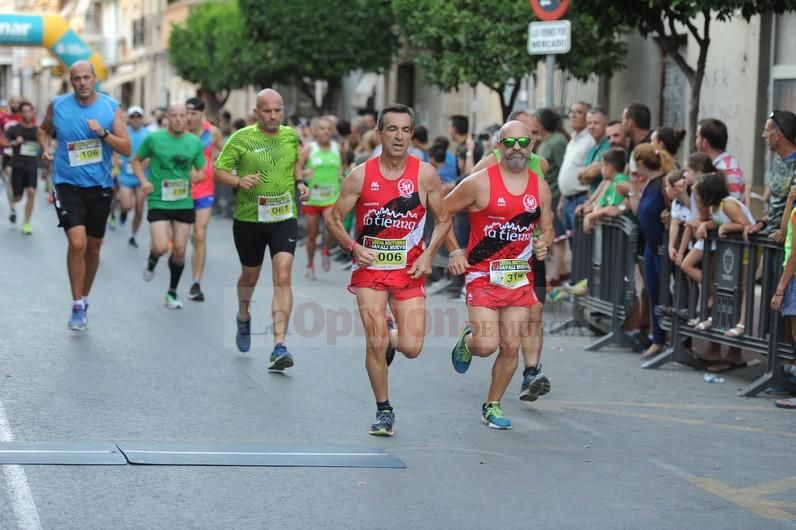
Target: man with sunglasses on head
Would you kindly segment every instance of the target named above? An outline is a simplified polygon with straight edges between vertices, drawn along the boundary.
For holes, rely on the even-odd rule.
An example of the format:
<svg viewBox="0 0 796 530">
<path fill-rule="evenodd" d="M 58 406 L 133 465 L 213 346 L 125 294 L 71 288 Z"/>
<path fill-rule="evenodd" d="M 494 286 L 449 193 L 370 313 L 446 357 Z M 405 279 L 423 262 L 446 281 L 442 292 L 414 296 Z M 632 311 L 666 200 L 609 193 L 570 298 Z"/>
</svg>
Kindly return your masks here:
<svg viewBox="0 0 796 530">
<path fill-rule="evenodd" d="M 543 339 L 542 312 L 547 293 L 545 260 L 537 257 L 531 260 L 534 283 L 534 290 L 539 303 L 532 307 L 530 332 L 522 338 L 521 349 L 524 361 L 523 377 L 519 397 L 523 401 L 533 401 L 549 393 L 551 387 L 549 378 L 542 372 L 541 358 Z M 531 144 L 527 167 L 543 182 L 549 166 L 547 160 L 533 152 L 540 142 L 542 125 L 539 116 L 526 110 L 518 109 L 509 114 L 509 121 L 517 120 L 529 127 Z M 500 162 L 502 158 L 502 150 L 497 146 L 492 152 L 480 160 L 473 169 L 473 173 Z M 553 229 L 542 235 L 537 225 L 534 236 L 543 238 L 549 248 L 553 244 L 555 235 Z"/>
<path fill-rule="evenodd" d="M 408 359 L 420 355 L 425 335 L 425 277 L 431 273 L 431 260 L 450 230 L 451 220 L 443 204 L 440 179 L 434 167 L 408 154 L 414 128 L 414 111 L 408 106 L 396 104 L 384 108 L 379 115 L 376 130 L 383 146 L 381 154 L 358 166 L 343 182 L 341 192 L 332 212 L 329 229 L 333 236 L 351 252 L 354 262 L 349 290 L 356 295 L 366 341 L 365 363 L 377 406 L 377 418 L 368 433 L 375 436 L 392 436 L 395 416 L 388 397 L 388 368 L 396 351 L 401 351 Z M 424 249 L 423 234 L 428 209 L 434 215 L 436 223 L 428 247 Z M 351 239 L 342 221 L 354 209 L 357 225 L 357 240 Z M 388 304 L 395 318 L 387 318 Z"/>
<path fill-rule="evenodd" d="M 786 233 L 790 210 L 794 202 L 788 198 L 792 186 L 796 185 L 796 115 L 788 111 L 775 110 L 769 115 L 764 124 L 762 135 L 772 155 L 769 174 L 766 180 L 769 184 L 766 194 L 768 198 L 768 211 L 766 216 L 755 224 L 747 227 L 747 234 L 762 233 L 768 235 L 771 239 L 780 243 L 784 242 Z"/>
<path fill-rule="evenodd" d="M 500 129 L 500 162 L 467 176 L 445 199 L 445 208 L 451 212 L 465 210 L 469 213 L 471 229 L 466 255 L 451 235 L 446 240 L 451 258 L 450 268 L 453 274 L 466 273 L 466 301 L 468 305 L 469 322 L 462 330 L 452 352 L 453 367 L 459 373 L 467 372 L 473 355 L 484 357 L 498 351 L 492 370 L 492 381 L 481 409 L 481 420 L 493 429 L 511 429 L 511 421 L 504 416 L 501 406 L 501 399 L 517 368 L 519 350 L 523 337 L 529 334 L 532 307 L 537 304 L 531 261 L 534 257 L 542 261 L 546 257 L 552 228 L 551 193 L 548 185 L 527 166 L 533 143 L 529 127 L 520 121 L 509 121 Z M 534 230 L 538 223 L 542 237 L 534 239 Z"/>
</svg>

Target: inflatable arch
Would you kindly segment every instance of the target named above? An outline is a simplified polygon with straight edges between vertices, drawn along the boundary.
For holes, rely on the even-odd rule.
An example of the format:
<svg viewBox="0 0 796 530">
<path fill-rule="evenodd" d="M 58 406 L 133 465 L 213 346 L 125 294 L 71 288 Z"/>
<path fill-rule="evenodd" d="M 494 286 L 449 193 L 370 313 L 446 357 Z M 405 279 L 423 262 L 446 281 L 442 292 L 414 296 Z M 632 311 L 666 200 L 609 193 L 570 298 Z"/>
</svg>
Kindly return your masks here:
<svg viewBox="0 0 796 530">
<path fill-rule="evenodd" d="M 86 60 L 93 64 L 98 80 L 103 80 L 107 78 L 107 68 L 101 56 L 93 50 L 71 29 L 67 20 L 59 15 L 24 15 L 0 13 L 0 45 L 25 46 L 45 46 L 63 64 L 68 68 L 77 61 Z"/>
</svg>

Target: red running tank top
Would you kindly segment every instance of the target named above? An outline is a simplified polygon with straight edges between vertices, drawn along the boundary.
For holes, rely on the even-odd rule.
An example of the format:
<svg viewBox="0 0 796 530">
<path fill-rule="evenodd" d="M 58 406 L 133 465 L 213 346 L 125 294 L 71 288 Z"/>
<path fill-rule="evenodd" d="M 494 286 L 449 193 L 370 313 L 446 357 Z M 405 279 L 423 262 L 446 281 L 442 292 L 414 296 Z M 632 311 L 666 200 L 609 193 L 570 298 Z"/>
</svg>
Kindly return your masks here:
<svg viewBox="0 0 796 530">
<path fill-rule="evenodd" d="M 202 125 L 202 132 L 200 138 L 202 142 L 206 164 L 205 168 L 206 176 L 204 180 L 191 186 L 193 199 L 199 199 L 208 196 L 214 195 L 214 166 L 212 157 L 215 146 L 211 130 L 212 124 L 205 120 Z"/>
<path fill-rule="evenodd" d="M 398 179 L 390 180 L 385 178 L 380 170 L 378 157 L 371 158 L 365 164 L 365 177 L 356 210 L 357 243 L 377 252 L 377 260 L 368 270 L 396 270 L 410 267 L 424 249 L 423 237 L 426 209 L 420 201 L 418 180 L 420 164 L 419 159 L 409 156 L 403 173 Z M 355 263 L 353 269 L 358 269 Z"/>
<path fill-rule="evenodd" d="M 488 206 L 480 211 L 470 213 L 470 236 L 467 249 L 468 265 L 466 277 L 467 281 L 490 274 L 490 263 L 499 260 L 530 260 L 533 248 L 532 244 L 535 225 L 541 215 L 541 206 L 539 198 L 539 179 L 535 173 L 528 169 L 528 180 L 524 193 L 515 196 L 505 187 L 499 164 L 494 164 L 487 169 L 490 186 L 490 194 Z"/>
</svg>

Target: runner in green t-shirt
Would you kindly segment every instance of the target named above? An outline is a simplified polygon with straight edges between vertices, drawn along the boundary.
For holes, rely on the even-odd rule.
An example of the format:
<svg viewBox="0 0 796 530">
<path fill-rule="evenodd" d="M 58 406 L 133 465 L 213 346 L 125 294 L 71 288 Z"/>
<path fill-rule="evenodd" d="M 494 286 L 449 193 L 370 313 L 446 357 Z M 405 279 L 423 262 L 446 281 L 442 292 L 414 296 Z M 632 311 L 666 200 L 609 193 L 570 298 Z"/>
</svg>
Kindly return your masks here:
<svg viewBox="0 0 796 530">
<path fill-rule="evenodd" d="M 203 180 L 206 174 L 204 168 L 206 163 L 201 142 L 197 136 L 186 132 L 187 112 L 185 105 L 177 103 L 170 105 L 168 112 L 168 129 L 150 134 L 140 145 L 132 162 L 133 170 L 142 185 L 142 192 L 147 195 L 148 212 L 147 217 L 150 226 L 151 244 L 150 252 L 142 274 L 146 281 L 151 281 L 159 258 L 168 251 L 169 240 L 173 243 L 169 259 L 170 286 L 166 296 L 166 307 L 177 310 L 183 306 L 177 299 L 177 288 L 184 266 L 186 246 L 195 217 L 191 192 L 191 183 Z M 148 175 L 144 171 L 143 161 L 149 160 Z"/>
<path fill-rule="evenodd" d="M 306 216 L 307 230 L 306 246 L 308 261 L 305 277 L 315 281 L 314 258 L 321 216 L 326 228 L 333 207 L 340 193 L 343 164 L 339 145 L 332 141 L 333 123 L 327 118 L 312 119 L 311 126 L 315 140 L 302 149 L 299 165 L 302 169 L 303 176 L 307 179 L 310 192 L 309 200 L 303 205 L 302 212 Z M 329 235 L 325 231 L 321 250 L 323 271 L 329 271 L 331 263 L 329 252 Z"/>
<path fill-rule="evenodd" d="M 270 358 L 269 370 L 281 371 L 293 365 L 293 359 L 284 344 L 286 332 L 292 307 L 291 272 L 297 237 L 297 226 L 295 193 L 298 188 L 300 201 L 309 198 L 309 188 L 300 176 L 298 135 L 292 128 L 281 125 L 284 117 L 284 104 L 281 95 L 273 89 L 264 89 L 258 93 L 254 112 L 257 117 L 257 123 L 239 130 L 231 136 L 215 163 L 215 181 L 237 187 L 237 202 L 234 214 L 233 235 L 242 270 L 238 283 L 237 346 L 241 352 L 249 351 L 251 344 L 251 318 L 249 312 L 250 301 L 259 276 L 267 246 L 270 252 L 273 272 L 274 292 L 272 307 L 273 331 L 275 346 Z"/>
<path fill-rule="evenodd" d="M 627 212 L 626 197 L 630 189 L 630 182 L 628 177 L 622 173 L 626 164 L 626 151 L 621 148 L 612 148 L 602 154 L 602 161 L 601 174 L 604 181 L 601 193 L 596 202 L 596 207 L 584 217 L 584 231 L 590 232 L 595 222 L 600 218 L 605 216 L 612 217 L 617 217 Z"/>
</svg>

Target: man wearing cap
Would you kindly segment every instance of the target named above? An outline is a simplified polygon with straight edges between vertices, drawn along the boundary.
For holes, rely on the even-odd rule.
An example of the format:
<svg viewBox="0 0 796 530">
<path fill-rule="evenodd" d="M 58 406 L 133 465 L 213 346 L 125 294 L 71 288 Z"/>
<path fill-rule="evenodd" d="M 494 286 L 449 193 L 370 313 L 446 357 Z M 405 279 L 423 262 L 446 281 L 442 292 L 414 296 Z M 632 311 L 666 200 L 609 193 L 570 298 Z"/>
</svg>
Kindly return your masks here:
<svg viewBox="0 0 796 530">
<path fill-rule="evenodd" d="M 93 65 L 87 61 L 78 61 L 70 68 L 70 79 L 74 92 L 56 97 L 49 105 L 44 119 L 38 131 L 38 142 L 44 159 L 54 161 L 52 179 L 54 186 L 55 206 L 60 226 L 64 228 L 68 241 L 67 266 L 73 300 L 71 317 L 67 326 L 72 330 L 83 331 L 87 328 L 88 296 L 98 268 L 100 251 L 113 196 L 111 171 L 113 151 L 127 156 L 132 152 L 125 122 L 125 114 L 113 98 L 95 91 L 97 79 Z M 58 145 L 53 155 L 50 145 L 54 135 Z"/>
<path fill-rule="evenodd" d="M 206 261 L 206 242 L 207 230 L 213 207 L 215 191 L 214 182 L 214 161 L 218 154 L 224 146 L 223 136 L 219 129 L 205 119 L 205 104 L 201 99 L 194 97 L 186 100 L 186 107 L 188 115 L 188 131 L 200 138 L 204 151 L 206 178 L 192 186 L 192 195 L 194 203 L 195 219 L 193 227 L 192 244 L 193 248 L 192 263 L 193 282 L 189 291 L 188 298 L 194 301 L 204 301 L 204 295 L 201 290 L 200 283 Z"/>
<path fill-rule="evenodd" d="M 138 248 L 136 236 L 142 222 L 143 211 L 146 197 L 141 188 L 140 183 L 133 170 L 132 161 L 139 147 L 150 132 L 143 124 L 144 110 L 139 106 L 132 106 L 127 110 L 128 122 L 127 128 L 132 150 L 129 156 L 120 155 L 117 160 L 119 165 L 118 181 L 119 185 L 118 198 L 121 204 L 122 218 L 126 217 L 130 210 L 134 208 L 131 236 L 128 242 L 131 247 Z"/>
<path fill-rule="evenodd" d="M 788 215 L 792 206 L 792 201 L 788 200 L 791 187 L 796 185 L 796 115 L 788 111 L 775 110 L 768 117 L 765 122 L 762 135 L 772 155 L 770 170 L 766 180 L 770 183 L 767 191 L 768 199 L 768 212 L 766 216 L 755 224 L 747 227 L 747 233 L 752 234 L 760 232 L 768 235 L 771 239 L 780 243 L 784 242 L 787 231 Z"/>
</svg>

